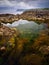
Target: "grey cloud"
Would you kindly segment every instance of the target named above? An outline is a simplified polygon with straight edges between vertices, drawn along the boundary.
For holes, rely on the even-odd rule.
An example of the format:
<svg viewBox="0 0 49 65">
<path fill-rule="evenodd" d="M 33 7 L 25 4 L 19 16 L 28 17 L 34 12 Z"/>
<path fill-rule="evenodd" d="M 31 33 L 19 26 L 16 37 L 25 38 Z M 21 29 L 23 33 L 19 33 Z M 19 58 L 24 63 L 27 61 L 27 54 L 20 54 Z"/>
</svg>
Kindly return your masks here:
<svg viewBox="0 0 49 65">
<path fill-rule="evenodd" d="M 23 8 L 28 8 L 26 7 L 31 8 L 36 7 L 34 8 L 39 7 L 49 7 L 49 0 L 0 0 L 0 7 L 5 6 L 9 6 L 7 7 L 11 6 L 10 7 Z"/>
</svg>

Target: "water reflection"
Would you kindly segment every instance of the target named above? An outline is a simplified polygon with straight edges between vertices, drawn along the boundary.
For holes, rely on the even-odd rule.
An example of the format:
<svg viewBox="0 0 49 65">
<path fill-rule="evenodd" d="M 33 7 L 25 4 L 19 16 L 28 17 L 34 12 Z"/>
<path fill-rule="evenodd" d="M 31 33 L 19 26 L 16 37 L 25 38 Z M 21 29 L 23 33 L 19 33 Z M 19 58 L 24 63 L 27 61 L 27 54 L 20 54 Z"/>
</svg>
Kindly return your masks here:
<svg viewBox="0 0 49 65">
<path fill-rule="evenodd" d="M 32 29 L 30 28 L 35 29 L 35 28 L 38 29 L 43 29 L 47 27 L 47 24 L 41 23 L 42 24 L 38 24 L 33 21 L 29 21 L 20 19 L 21 20 L 16 21 L 11 24 L 7 23 L 8 24 L 4 24 L 5 26 L 12 27 L 18 27 L 22 28 L 20 27 L 28 29 L 28 28 Z"/>
</svg>

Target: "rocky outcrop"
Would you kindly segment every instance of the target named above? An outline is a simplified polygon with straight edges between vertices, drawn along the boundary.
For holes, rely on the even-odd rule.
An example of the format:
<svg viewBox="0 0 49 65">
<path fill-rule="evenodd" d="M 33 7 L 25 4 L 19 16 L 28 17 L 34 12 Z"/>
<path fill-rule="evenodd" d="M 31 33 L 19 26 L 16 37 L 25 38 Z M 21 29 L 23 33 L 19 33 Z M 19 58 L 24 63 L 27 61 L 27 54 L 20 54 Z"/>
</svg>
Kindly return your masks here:
<svg viewBox="0 0 49 65">
<path fill-rule="evenodd" d="M 13 30 L 1 24 L 0 29 L 0 36 L 12 36 L 14 32 Z"/>
<path fill-rule="evenodd" d="M 20 16 L 20 18 L 29 20 L 34 21 L 32 20 L 37 21 L 42 21 L 49 20 L 49 10 L 36 9 L 32 9 L 34 10 L 30 10 L 23 12 Z"/>
<path fill-rule="evenodd" d="M 11 23 L 20 19 L 22 19 L 31 21 L 35 20 L 33 21 L 40 21 L 41 22 L 42 21 L 47 22 L 45 21 L 49 21 L 49 9 L 31 9 L 33 10 L 28 10 L 23 12 L 23 13 L 19 15 L 18 13 L 17 15 L 11 14 L 0 14 L 0 23 Z"/>
<path fill-rule="evenodd" d="M 0 50 L 2 50 L 6 48 L 4 47 L 8 48 L 8 47 L 13 45 L 15 41 L 15 37 L 17 37 L 19 33 L 18 32 L 17 30 L 13 28 L 13 29 L 5 26 L 1 24 L 0 29 Z"/>
<path fill-rule="evenodd" d="M 0 14 L 0 23 L 11 23 L 15 21 L 19 20 L 19 15 L 7 14 Z"/>
</svg>

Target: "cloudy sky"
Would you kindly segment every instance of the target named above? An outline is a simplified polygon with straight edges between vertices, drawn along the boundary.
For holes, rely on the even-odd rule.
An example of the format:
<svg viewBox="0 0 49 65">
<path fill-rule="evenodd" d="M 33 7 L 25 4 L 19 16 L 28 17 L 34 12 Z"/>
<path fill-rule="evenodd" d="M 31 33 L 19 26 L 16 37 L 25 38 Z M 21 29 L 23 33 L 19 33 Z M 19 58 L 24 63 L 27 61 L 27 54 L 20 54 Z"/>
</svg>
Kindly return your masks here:
<svg viewBox="0 0 49 65">
<path fill-rule="evenodd" d="M 16 10 L 19 9 L 26 9 L 39 8 L 49 8 L 49 0 L 0 0 L 0 13 L 16 13 Z"/>
</svg>

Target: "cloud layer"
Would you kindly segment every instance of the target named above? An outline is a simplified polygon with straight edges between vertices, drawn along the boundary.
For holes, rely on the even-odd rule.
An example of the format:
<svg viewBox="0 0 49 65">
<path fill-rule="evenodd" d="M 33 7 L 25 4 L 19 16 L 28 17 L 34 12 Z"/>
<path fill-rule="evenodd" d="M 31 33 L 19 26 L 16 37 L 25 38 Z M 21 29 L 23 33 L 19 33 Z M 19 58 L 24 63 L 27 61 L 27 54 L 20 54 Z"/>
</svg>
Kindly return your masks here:
<svg viewBox="0 0 49 65">
<path fill-rule="evenodd" d="M 23 7 L 27 8 L 31 8 L 36 7 L 34 8 L 38 7 L 49 7 L 49 1 L 49 0 L 0 0 L 0 7 L 3 6 L 16 7 L 25 8 Z M 48 6 L 47 6 L 47 5 L 48 5 Z"/>
<path fill-rule="evenodd" d="M 49 0 L 0 0 L 0 13 L 4 11 L 8 11 L 6 10 L 12 11 L 10 10 L 16 11 L 16 9 L 25 9 L 38 8 L 47 8 L 45 7 L 49 8 Z"/>
</svg>

